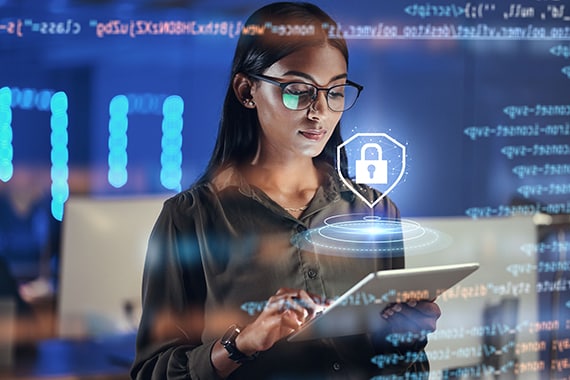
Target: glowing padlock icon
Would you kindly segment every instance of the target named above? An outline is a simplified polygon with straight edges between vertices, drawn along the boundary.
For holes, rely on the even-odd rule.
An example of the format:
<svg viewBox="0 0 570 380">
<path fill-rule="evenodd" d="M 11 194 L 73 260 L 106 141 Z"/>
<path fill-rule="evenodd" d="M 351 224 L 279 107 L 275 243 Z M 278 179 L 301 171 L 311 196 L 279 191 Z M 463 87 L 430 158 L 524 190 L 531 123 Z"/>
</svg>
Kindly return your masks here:
<svg viewBox="0 0 570 380">
<path fill-rule="evenodd" d="M 387 161 L 382 159 L 382 149 L 379 144 L 373 143 L 365 143 L 361 149 L 361 159 L 355 161 L 356 176 L 355 183 L 370 184 L 387 184 L 388 182 L 387 176 L 388 172 L 387 165 Z M 377 153 L 377 158 L 373 160 L 366 160 L 366 151 L 373 148 Z"/>
</svg>

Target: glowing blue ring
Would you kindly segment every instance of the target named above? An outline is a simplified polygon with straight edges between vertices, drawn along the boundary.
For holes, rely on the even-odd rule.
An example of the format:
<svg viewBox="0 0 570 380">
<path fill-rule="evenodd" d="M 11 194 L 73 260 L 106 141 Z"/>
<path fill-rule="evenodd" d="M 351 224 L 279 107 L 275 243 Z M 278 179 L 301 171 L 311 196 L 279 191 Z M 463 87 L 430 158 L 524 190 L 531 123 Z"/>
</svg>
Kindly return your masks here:
<svg viewBox="0 0 570 380">
<path fill-rule="evenodd" d="M 360 214 L 347 214 L 327 218 L 324 222 L 325 226 L 303 232 L 293 237 L 292 242 L 301 249 L 313 251 L 317 254 L 362 258 L 381 257 L 387 254 L 391 256 L 403 254 L 404 250 L 408 254 L 413 253 L 417 254 L 430 252 L 447 246 L 451 241 L 450 237 L 435 230 L 423 227 L 417 222 L 409 220 L 385 219 L 379 216 Z M 371 225 L 377 227 L 379 223 L 382 227 L 379 234 L 370 233 L 366 226 Z M 398 226 L 397 231 L 393 226 Z"/>
</svg>

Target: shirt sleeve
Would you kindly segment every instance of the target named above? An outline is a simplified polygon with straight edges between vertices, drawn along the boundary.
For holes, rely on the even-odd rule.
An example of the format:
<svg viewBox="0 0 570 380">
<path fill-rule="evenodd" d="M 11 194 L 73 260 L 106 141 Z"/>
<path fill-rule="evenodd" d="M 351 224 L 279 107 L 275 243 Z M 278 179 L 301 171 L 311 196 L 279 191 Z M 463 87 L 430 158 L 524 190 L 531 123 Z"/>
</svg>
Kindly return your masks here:
<svg viewBox="0 0 570 380">
<path fill-rule="evenodd" d="M 152 231 L 148 245 L 143 276 L 142 301 L 142 315 L 136 342 L 136 357 L 131 369 L 131 379 L 172 379 L 219 379 L 210 360 L 210 352 L 216 341 L 202 342 L 201 337 L 204 325 L 203 314 L 206 295 L 206 288 L 199 250 L 199 214 L 192 194 L 186 191 L 166 201 Z"/>
</svg>

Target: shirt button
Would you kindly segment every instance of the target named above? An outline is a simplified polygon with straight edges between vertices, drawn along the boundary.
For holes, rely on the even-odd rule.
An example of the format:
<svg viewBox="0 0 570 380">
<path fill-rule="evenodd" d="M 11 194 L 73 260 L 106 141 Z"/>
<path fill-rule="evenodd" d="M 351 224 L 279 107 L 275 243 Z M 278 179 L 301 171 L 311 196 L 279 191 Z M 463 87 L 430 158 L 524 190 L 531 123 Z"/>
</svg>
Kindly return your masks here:
<svg viewBox="0 0 570 380">
<path fill-rule="evenodd" d="M 301 233 L 306 231 L 308 229 L 303 225 L 298 224 L 296 228 L 298 233 Z"/>
<path fill-rule="evenodd" d="M 337 362 L 334 362 L 332 366 L 333 370 L 336 371 L 340 371 L 341 367 L 341 364 Z"/>
<path fill-rule="evenodd" d="M 310 279 L 315 279 L 317 277 L 318 273 L 317 271 L 313 269 L 309 269 L 308 271 L 308 275 Z"/>
</svg>

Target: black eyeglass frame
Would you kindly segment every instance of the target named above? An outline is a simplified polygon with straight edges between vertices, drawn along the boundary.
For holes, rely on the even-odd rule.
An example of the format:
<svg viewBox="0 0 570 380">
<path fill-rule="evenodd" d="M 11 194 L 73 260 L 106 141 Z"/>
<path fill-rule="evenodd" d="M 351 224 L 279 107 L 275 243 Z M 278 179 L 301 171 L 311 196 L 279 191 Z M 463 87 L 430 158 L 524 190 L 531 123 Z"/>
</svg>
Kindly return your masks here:
<svg viewBox="0 0 570 380">
<path fill-rule="evenodd" d="M 312 97 L 312 101 L 305 107 L 298 109 L 292 109 L 288 107 L 284 104 L 285 108 L 295 111 L 299 111 L 304 110 L 310 107 L 315 101 L 317 97 L 319 91 L 326 91 L 327 106 L 331 111 L 336 112 L 344 112 L 352 108 L 356 103 L 364 86 L 347 79 L 346 83 L 332 86 L 328 88 L 322 88 L 310 83 L 300 81 L 280 82 L 276 80 L 276 78 L 269 77 L 261 74 L 251 74 L 251 72 L 248 76 L 280 87 L 283 96 L 283 92 L 286 87 L 292 84 L 301 84 L 310 86 L 316 89 L 315 95 Z M 351 106 L 341 111 L 334 110 L 330 107 L 328 97 L 329 92 L 334 88 L 349 85 L 357 89 L 357 94 Z"/>
</svg>

